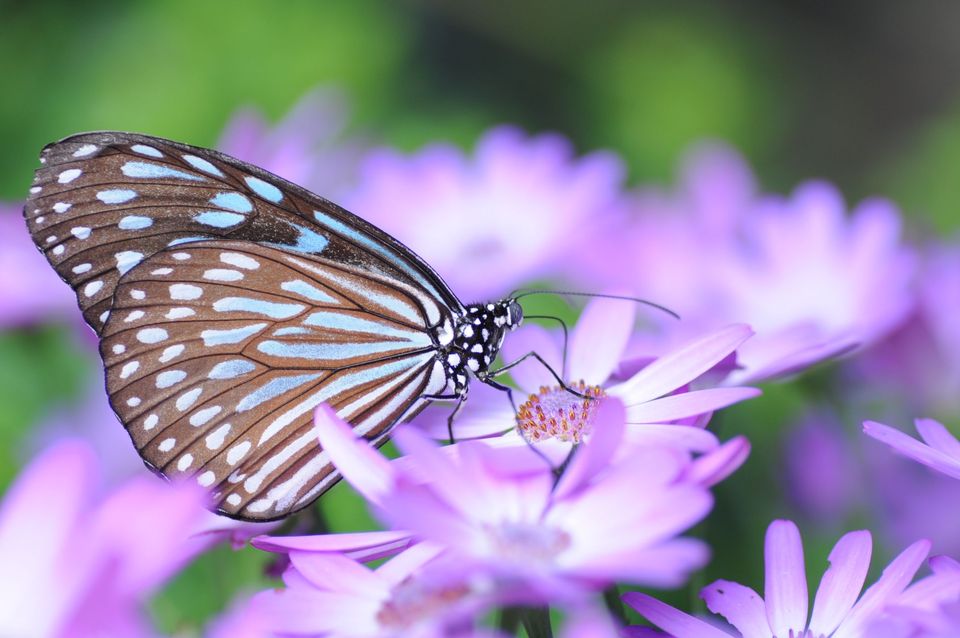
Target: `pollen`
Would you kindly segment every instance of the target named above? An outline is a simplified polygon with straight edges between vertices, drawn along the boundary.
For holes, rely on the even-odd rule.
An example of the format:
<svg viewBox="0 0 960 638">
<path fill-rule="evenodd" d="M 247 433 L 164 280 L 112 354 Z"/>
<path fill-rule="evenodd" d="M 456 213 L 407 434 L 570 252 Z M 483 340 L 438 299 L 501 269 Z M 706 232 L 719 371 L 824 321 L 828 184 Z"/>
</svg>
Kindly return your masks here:
<svg viewBox="0 0 960 638">
<path fill-rule="evenodd" d="M 599 386 L 589 386 L 582 380 L 569 386 L 584 396 L 578 396 L 559 386 L 541 387 L 537 394 L 530 395 L 527 401 L 520 406 L 517 413 L 518 428 L 522 436 L 531 443 L 553 438 L 564 442 L 579 443 L 592 431 L 593 417 L 605 393 Z"/>
</svg>

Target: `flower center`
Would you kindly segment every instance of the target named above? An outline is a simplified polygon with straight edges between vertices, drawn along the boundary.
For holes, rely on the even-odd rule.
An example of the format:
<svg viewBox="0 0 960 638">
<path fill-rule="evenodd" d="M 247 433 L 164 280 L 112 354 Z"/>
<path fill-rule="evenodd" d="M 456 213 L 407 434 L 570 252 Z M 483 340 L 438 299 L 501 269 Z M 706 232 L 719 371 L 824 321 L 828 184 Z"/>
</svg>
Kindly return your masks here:
<svg viewBox="0 0 960 638">
<path fill-rule="evenodd" d="M 590 398 L 579 397 L 559 386 L 541 387 L 538 393 L 530 396 L 520 407 L 517 414 L 518 427 L 521 434 L 527 441 L 535 442 L 553 438 L 565 442 L 580 443 L 592 430 L 592 418 L 606 393 L 598 386 L 587 386 L 583 380 L 569 386 Z"/>
<path fill-rule="evenodd" d="M 471 592 L 465 584 L 445 584 L 424 582 L 423 578 L 410 577 L 400 583 L 392 590 L 390 599 L 385 602 L 377 613 L 376 618 L 382 628 L 394 630 L 403 630 L 414 626 L 423 621 L 434 621 Z"/>
<path fill-rule="evenodd" d="M 544 563 L 552 562 L 554 558 L 570 546 L 571 539 L 568 533 L 560 529 L 536 523 L 507 522 L 494 526 L 489 526 L 486 531 L 495 552 L 499 557 L 510 562 L 527 563 L 532 561 Z"/>
</svg>

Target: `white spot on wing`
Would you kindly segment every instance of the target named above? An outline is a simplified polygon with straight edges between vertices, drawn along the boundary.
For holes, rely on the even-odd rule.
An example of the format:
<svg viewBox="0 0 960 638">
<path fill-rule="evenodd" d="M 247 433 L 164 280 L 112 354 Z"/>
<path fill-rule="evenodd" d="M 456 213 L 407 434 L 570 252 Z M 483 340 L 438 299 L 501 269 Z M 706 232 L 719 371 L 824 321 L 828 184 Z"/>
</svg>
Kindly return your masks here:
<svg viewBox="0 0 960 638">
<path fill-rule="evenodd" d="M 154 344 L 166 340 L 169 335 L 165 329 L 154 327 L 149 328 L 145 328 L 138 331 L 136 337 L 139 342 L 146 344 Z"/>
<path fill-rule="evenodd" d="M 167 438 L 161 442 L 158 446 L 159 451 L 164 452 L 168 452 L 173 449 L 177 441 L 173 438 Z"/>
<path fill-rule="evenodd" d="M 92 154 L 97 151 L 98 147 L 92 144 L 84 144 L 77 149 L 72 155 L 75 157 L 84 157 Z"/>
<path fill-rule="evenodd" d="M 136 144 L 131 146 L 131 150 L 138 153 L 156 158 L 163 158 L 163 153 L 154 147 L 142 144 Z"/>
<path fill-rule="evenodd" d="M 80 176 L 82 173 L 81 169 L 76 168 L 72 168 L 61 172 L 58 176 L 58 182 L 61 184 L 66 184 L 71 182 Z"/>
<path fill-rule="evenodd" d="M 170 361 L 180 355 L 185 350 L 185 346 L 182 344 L 176 344 L 165 348 L 159 360 L 162 364 Z"/>
<path fill-rule="evenodd" d="M 162 389 L 170 387 L 182 381 L 186 378 L 187 374 L 185 371 L 179 370 L 168 370 L 158 374 L 156 378 L 156 386 L 158 389 Z"/>
<path fill-rule="evenodd" d="M 220 426 L 206 437 L 205 441 L 207 449 L 214 450 L 219 449 L 223 444 L 232 427 L 230 423 L 226 423 Z"/>
<path fill-rule="evenodd" d="M 100 291 L 103 286 L 103 282 L 100 280 L 96 280 L 90 282 L 85 285 L 84 289 L 84 293 L 87 298 L 91 297 Z"/>
<path fill-rule="evenodd" d="M 195 311 L 193 309 L 186 307 L 176 307 L 171 309 L 166 313 L 165 318 L 173 320 L 180 319 L 188 317 L 195 315 Z"/>
<path fill-rule="evenodd" d="M 194 404 L 202 392 L 202 387 L 196 387 L 178 397 L 175 403 L 178 410 L 182 412 L 185 411 Z"/>
<path fill-rule="evenodd" d="M 220 254 L 220 259 L 223 263 L 247 270 L 254 270 L 260 268 L 260 263 L 256 260 L 244 254 L 228 252 L 225 252 Z"/>
<path fill-rule="evenodd" d="M 121 379 L 125 379 L 129 377 L 138 370 L 140 365 L 139 361 L 135 360 L 127 363 L 123 366 L 119 375 Z"/>
<path fill-rule="evenodd" d="M 252 443 L 248 440 L 235 445 L 228 451 L 226 459 L 229 465 L 233 466 L 245 456 L 251 447 Z"/>
<path fill-rule="evenodd" d="M 142 253 L 134 251 L 122 251 L 114 255 L 117 263 L 117 269 L 121 275 L 122 275 L 138 264 L 139 264 L 143 257 Z"/>
<path fill-rule="evenodd" d="M 55 213 L 64 213 L 72 207 L 72 203 L 56 202 L 52 208 Z"/>
<path fill-rule="evenodd" d="M 194 458 L 192 454 L 188 453 L 180 458 L 177 465 L 177 469 L 180 471 L 185 471 L 192 465 Z"/>
<path fill-rule="evenodd" d="M 236 270 L 228 269 L 209 269 L 204 272 L 203 277 L 208 280 L 228 282 L 240 281 L 244 277 L 242 273 Z"/>
<path fill-rule="evenodd" d="M 197 286 L 189 284 L 178 283 L 170 285 L 169 289 L 171 299 L 178 300 L 194 300 L 199 298 L 203 292 L 201 288 Z"/>
</svg>

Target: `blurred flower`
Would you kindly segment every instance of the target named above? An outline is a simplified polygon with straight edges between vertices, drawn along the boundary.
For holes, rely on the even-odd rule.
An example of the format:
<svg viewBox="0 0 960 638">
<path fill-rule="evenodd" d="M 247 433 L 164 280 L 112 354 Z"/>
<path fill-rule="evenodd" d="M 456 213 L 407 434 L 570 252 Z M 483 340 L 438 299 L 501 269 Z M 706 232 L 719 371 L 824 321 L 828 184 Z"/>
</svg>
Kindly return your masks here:
<svg viewBox="0 0 960 638">
<path fill-rule="evenodd" d="M 748 326 L 732 325 L 690 341 L 649 363 L 625 380 L 615 378 L 634 323 L 634 308 L 597 300 L 591 302 L 570 334 L 569 365 L 565 367 L 560 339 L 537 325 L 528 325 L 516 331 L 504 345 L 503 354 L 509 362 L 535 351 L 553 370 L 561 372 L 572 387 L 595 398 L 584 399 L 559 386 L 546 366 L 534 360 L 510 369 L 519 389 L 530 396 L 515 415 L 504 393 L 479 386 L 454 426 L 457 438 L 487 437 L 502 433 L 505 426 L 519 424 L 502 436 L 486 440 L 492 446 L 525 446 L 528 442 L 543 443 L 541 451 L 558 462 L 569 453 L 573 445 L 589 438 L 595 427 L 593 417 L 598 407 L 611 396 L 626 404 L 627 425 L 621 456 L 628 456 L 635 445 L 669 444 L 700 453 L 717 448 L 717 438 L 703 428 L 713 411 L 760 394 L 759 390 L 741 387 L 693 389 L 689 388 L 737 350 L 752 335 Z M 448 437 L 446 419 L 433 418 L 423 425 L 437 438 Z"/>
<path fill-rule="evenodd" d="M 203 543 L 189 537 L 205 514 L 205 495 L 197 486 L 169 484 L 149 478 L 130 481 L 101 498 L 96 498 L 97 464 L 90 448 L 73 439 L 59 443 L 32 462 L 6 494 L 0 513 L 0 562 L 8 576 L 0 587 L 0 636 L 125 636 L 152 635 L 141 611 L 146 598 L 197 553 Z"/>
<path fill-rule="evenodd" d="M 891 427 L 872 421 L 864 421 L 863 430 L 867 435 L 890 446 L 894 451 L 936 470 L 953 478 L 960 479 L 960 442 L 940 423 L 931 419 L 916 419 L 915 426 L 923 441 L 923 443 Z"/>
<path fill-rule="evenodd" d="M 695 153 L 677 194 L 641 193 L 638 205 L 639 219 L 594 256 L 610 264 L 606 272 L 642 295 L 679 312 L 684 321 L 664 326 L 677 339 L 708 327 L 743 321 L 755 329 L 758 335 L 739 351 L 738 361 L 744 369 L 732 378 L 736 383 L 789 374 L 858 346 L 871 344 L 890 332 L 908 314 L 914 301 L 910 289 L 915 273 L 915 254 L 900 244 L 900 217 L 891 203 L 877 199 L 863 201 L 848 219 L 840 193 L 828 183 L 812 182 L 801 185 L 789 198 L 751 197 L 752 184 L 742 160 L 730 151 L 707 150 L 708 157 Z"/>
<path fill-rule="evenodd" d="M 954 413 L 957 409 L 956 392 L 960 384 L 960 323 L 955 319 L 960 313 L 960 243 L 928 245 L 924 252 L 920 278 L 918 306 L 908 319 L 892 336 L 851 363 L 849 375 L 870 397 L 882 394 L 912 413 Z"/>
<path fill-rule="evenodd" d="M 478 142 L 472 158 L 453 146 L 434 144 L 407 158 L 387 148 L 371 154 L 365 162 L 359 188 L 344 201 L 347 207 L 411 247 L 442 275 L 462 299 L 487 299 L 503 295 L 513 287 L 550 274 L 552 267 L 576 254 L 598 249 L 590 239 L 621 210 L 620 191 L 624 176 L 623 164 L 613 154 L 596 152 L 577 160 L 569 141 L 556 134 L 544 134 L 530 137 L 509 126 L 489 130 Z"/>
<path fill-rule="evenodd" d="M 0 329 L 33 324 L 44 321 L 74 317 L 79 318 L 76 299 L 68 286 L 62 282 L 34 244 L 27 230 L 21 211 L 22 204 L 0 204 L 0 300 Z"/>
<path fill-rule="evenodd" d="M 338 199 L 356 180 L 365 145 L 355 139 L 345 139 L 343 135 L 347 120 L 347 109 L 344 98 L 338 91 L 331 89 L 317 89 L 303 97 L 278 125 L 272 126 L 255 110 L 245 109 L 238 112 L 227 125 L 218 143 L 218 148 L 225 153 L 263 168 L 329 199 Z"/>
<path fill-rule="evenodd" d="M 597 409 L 598 433 L 574 455 L 559 481 L 545 462 L 526 447 L 510 455 L 474 440 L 441 449 L 409 427 L 400 429 L 393 439 L 407 455 L 391 464 L 364 441 L 356 439 L 352 429 L 325 406 L 317 410 L 316 423 L 321 445 L 347 480 L 374 506 L 375 514 L 390 527 L 441 548 L 450 574 L 471 583 L 488 578 L 497 583 L 497 595 L 528 604 L 573 600 L 618 580 L 661 586 L 677 586 L 706 561 L 707 549 L 700 541 L 676 537 L 705 516 L 713 502 L 705 487 L 686 480 L 687 457 L 668 448 L 650 446 L 637 450 L 628 463 L 610 463 L 623 434 L 623 407 L 611 400 Z M 306 538 L 298 542 L 304 550 L 317 547 Z M 286 551 L 298 548 L 286 541 Z"/>
<path fill-rule="evenodd" d="M 868 571 L 872 550 L 871 534 L 864 530 L 851 532 L 840 538 L 829 555 L 830 566 L 823 576 L 815 597 L 812 613 L 808 618 L 808 593 L 803 550 L 798 529 L 791 521 L 777 520 L 767 530 L 765 549 L 765 590 L 763 599 L 750 588 L 730 581 L 718 580 L 702 590 L 701 595 L 710 611 L 721 615 L 746 638 L 772 638 L 789 636 L 851 638 L 883 636 L 890 624 L 900 624 L 889 620 L 891 609 L 901 614 L 907 609 L 929 610 L 960 598 L 960 572 L 934 574 L 936 581 L 922 579 L 909 586 L 929 551 L 929 542 L 921 540 L 908 547 L 886 567 L 877 582 L 860 595 Z M 624 595 L 624 600 L 651 622 L 676 638 L 729 638 L 730 634 L 714 626 L 668 606 L 645 594 L 632 592 Z"/>
</svg>

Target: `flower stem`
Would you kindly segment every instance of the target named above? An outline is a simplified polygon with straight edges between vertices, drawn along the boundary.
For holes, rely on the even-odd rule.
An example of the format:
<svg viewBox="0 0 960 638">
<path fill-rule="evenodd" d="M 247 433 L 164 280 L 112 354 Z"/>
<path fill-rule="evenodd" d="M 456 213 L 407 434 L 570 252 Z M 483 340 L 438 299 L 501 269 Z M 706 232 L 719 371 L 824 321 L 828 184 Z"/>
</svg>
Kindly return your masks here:
<svg viewBox="0 0 960 638">
<path fill-rule="evenodd" d="M 535 607 L 521 609 L 521 622 L 527 634 L 528 638 L 553 638 L 553 635 L 549 611 L 549 607 Z"/>
</svg>

